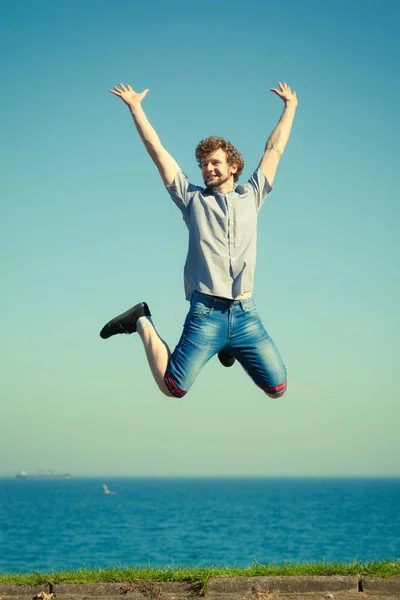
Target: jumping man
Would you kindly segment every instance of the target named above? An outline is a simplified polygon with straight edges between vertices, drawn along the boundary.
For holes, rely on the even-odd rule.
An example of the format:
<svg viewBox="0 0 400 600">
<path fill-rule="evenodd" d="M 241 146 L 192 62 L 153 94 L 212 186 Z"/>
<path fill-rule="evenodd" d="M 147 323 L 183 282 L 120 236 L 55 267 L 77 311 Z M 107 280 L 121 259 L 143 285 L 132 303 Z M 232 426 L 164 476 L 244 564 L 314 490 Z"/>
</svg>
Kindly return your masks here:
<svg viewBox="0 0 400 600">
<path fill-rule="evenodd" d="M 279 83 L 277 88 L 271 89 L 285 104 L 279 121 L 268 139 L 260 164 L 247 183 L 237 184 L 244 167 L 242 156 L 230 142 L 218 137 L 209 137 L 198 144 L 195 154 L 200 167 L 205 187 L 191 185 L 171 155 L 167 152 L 145 114 L 141 104 L 149 90 L 138 93 L 129 85 L 114 86 L 110 92 L 122 99 L 129 108 L 140 137 L 157 168 L 169 194 L 180 210 L 189 232 L 188 252 L 184 272 L 185 293 L 190 305 L 180 340 L 172 354 L 155 329 L 148 305 L 142 302 L 108 322 L 99 333 L 105 339 L 116 334 L 137 332 L 141 338 L 153 376 L 159 388 L 166 396 L 181 398 L 187 393 L 202 368 L 216 353 L 224 366 L 231 366 L 236 358 L 254 381 L 269 397 L 276 398 L 282 396 L 287 388 L 286 369 L 275 345 L 265 329 L 258 314 L 253 297 L 253 288 L 256 254 L 257 216 L 264 201 L 271 190 L 277 167 L 289 137 L 297 106 L 297 96 L 286 83 Z"/>
</svg>

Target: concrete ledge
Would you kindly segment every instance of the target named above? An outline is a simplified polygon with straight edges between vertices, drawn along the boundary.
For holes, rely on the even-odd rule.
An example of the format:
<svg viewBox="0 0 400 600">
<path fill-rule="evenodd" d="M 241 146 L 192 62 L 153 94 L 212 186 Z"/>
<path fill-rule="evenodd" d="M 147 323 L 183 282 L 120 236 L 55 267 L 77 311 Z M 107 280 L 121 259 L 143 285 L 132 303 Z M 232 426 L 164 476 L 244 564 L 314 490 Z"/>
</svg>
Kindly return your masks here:
<svg viewBox="0 0 400 600">
<path fill-rule="evenodd" d="M 357 576 L 257 576 L 255 577 L 220 577 L 210 578 L 207 587 L 207 596 L 220 596 L 227 597 L 242 596 L 243 594 L 252 595 L 263 593 L 282 592 L 291 593 L 319 592 L 323 593 L 337 591 L 349 591 L 358 592 L 358 582 L 359 580 Z"/>
<path fill-rule="evenodd" d="M 202 583 L 190 582 L 159 582 L 137 579 L 137 580 L 115 583 L 72 584 L 55 584 L 54 587 L 57 597 L 61 596 L 65 600 L 81 600 L 87 597 L 92 599 L 97 598 L 104 600 L 104 598 L 122 598 L 127 597 L 127 600 L 142 600 L 146 598 L 149 600 L 155 600 L 167 597 L 172 597 L 177 598 L 181 597 L 188 598 L 200 596 L 203 588 Z"/>
<path fill-rule="evenodd" d="M 264 576 L 262 577 L 213 577 L 209 579 L 205 593 L 201 582 L 155 582 L 138 579 L 130 582 L 81 584 L 63 583 L 33 587 L 20 585 L 0 585 L 0 600 L 31 600 L 39 594 L 40 600 L 113 600 L 166 600 L 199 599 L 205 596 L 206 600 L 263 600 L 308 598 L 310 600 L 326 598 L 334 598 L 334 600 L 350 600 L 366 598 L 370 600 L 400 600 L 400 577 L 363 577 L 361 581 L 362 590 L 360 594 L 359 580 L 358 576 Z M 46 594 L 53 592 L 55 597 L 46 598 Z M 39 592 L 45 592 L 44 596 Z"/>
<path fill-rule="evenodd" d="M 45 585 L 34 587 L 19 585 L 0 585 L 0 598 L 4 599 L 11 598 L 15 600 L 30 600 L 40 592 L 53 593 L 56 597 L 65 600 L 82 600 L 86 598 L 103 600 L 116 599 L 123 600 L 124 596 L 129 600 L 160 600 L 164 598 L 198 598 L 203 595 L 203 584 L 199 582 L 156 582 L 138 579 L 133 581 L 119 582 L 104 582 L 84 584 L 62 583 L 56 583 L 51 586 Z"/>
<path fill-rule="evenodd" d="M 400 577 L 394 576 L 390 577 L 362 577 L 362 584 L 363 592 L 368 593 L 366 594 L 378 592 L 382 594 L 390 595 L 394 593 L 400 594 Z"/>
<path fill-rule="evenodd" d="M 109 598 L 121 596 L 123 583 L 99 582 L 100 583 L 83 584 L 61 583 L 57 583 L 53 585 L 53 590 L 57 596 L 59 595 L 65 598 L 83 598 L 88 597 Z"/>
<path fill-rule="evenodd" d="M 4 598 L 4 600 L 11 596 L 15 600 L 22 600 L 31 599 L 38 594 L 43 591 L 49 593 L 49 585 L 42 585 L 35 587 L 20 585 L 16 585 L 12 584 L 8 585 L 0 585 L 0 598 Z"/>
</svg>

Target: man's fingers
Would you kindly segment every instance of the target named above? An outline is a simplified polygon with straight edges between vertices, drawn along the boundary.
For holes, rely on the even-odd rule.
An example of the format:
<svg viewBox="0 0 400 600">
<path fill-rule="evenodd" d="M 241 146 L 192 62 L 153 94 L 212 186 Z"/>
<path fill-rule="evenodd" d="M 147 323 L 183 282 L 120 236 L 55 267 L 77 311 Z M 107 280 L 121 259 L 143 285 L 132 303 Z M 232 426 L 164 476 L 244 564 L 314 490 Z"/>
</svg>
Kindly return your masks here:
<svg viewBox="0 0 400 600">
<path fill-rule="evenodd" d="M 130 93 L 134 95 L 137 99 L 142 99 L 146 96 L 150 89 L 146 89 L 141 92 L 142 93 L 137 93 L 132 89 L 131 85 L 127 84 L 126 87 L 123 83 L 119 82 L 119 87 L 115 85 L 114 84 L 113 89 L 108 90 L 113 94 L 123 98 L 124 100 L 124 94 Z"/>
<path fill-rule="evenodd" d="M 280 90 L 279 92 L 279 90 L 275 88 L 271 88 L 271 90 L 279 95 L 288 93 L 291 94 L 296 94 L 296 92 L 292 91 L 290 86 L 285 82 L 284 83 L 280 82 L 278 82 L 278 83 Z"/>
</svg>

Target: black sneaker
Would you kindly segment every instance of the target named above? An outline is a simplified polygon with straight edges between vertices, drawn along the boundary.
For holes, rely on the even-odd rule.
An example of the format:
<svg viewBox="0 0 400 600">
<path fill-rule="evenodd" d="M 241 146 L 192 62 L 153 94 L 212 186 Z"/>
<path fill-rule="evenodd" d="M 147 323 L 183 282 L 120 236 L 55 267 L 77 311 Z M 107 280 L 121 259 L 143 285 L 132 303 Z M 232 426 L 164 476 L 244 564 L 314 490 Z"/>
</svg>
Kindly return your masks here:
<svg viewBox="0 0 400 600">
<path fill-rule="evenodd" d="M 122 314 L 109 321 L 101 330 L 100 335 L 104 340 L 116 334 L 122 334 L 120 333 L 130 334 L 136 332 L 136 325 L 139 318 L 143 316 L 151 316 L 151 314 L 148 306 L 145 302 L 141 302 Z"/>
<path fill-rule="evenodd" d="M 235 360 L 235 358 L 225 350 L 222 350 L 218 352 L 218 358 L 222 365 L 226 367 L 230 367 L 234 364 Z"/>
</svg>

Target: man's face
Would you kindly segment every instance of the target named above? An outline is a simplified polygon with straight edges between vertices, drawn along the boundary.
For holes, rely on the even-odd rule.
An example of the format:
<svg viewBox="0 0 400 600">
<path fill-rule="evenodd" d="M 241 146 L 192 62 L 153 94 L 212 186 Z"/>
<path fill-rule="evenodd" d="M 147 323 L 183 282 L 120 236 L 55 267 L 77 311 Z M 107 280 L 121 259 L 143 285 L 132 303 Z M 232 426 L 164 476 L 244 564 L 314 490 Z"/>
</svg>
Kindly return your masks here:
<svg viewBox="0 0 400 600">
<path fill-rule="evenodd" d="M 203 179 L 206 186 L 210 188 L 217 188 L 226 183 L 232 181 L 233 185 L 233 176 L 237 170 L 237 165 L 228 165 L 226 158 L 225 150 L 219 149 L 203 158 L 201 162 L 201 167 Z"/>
</svg>

